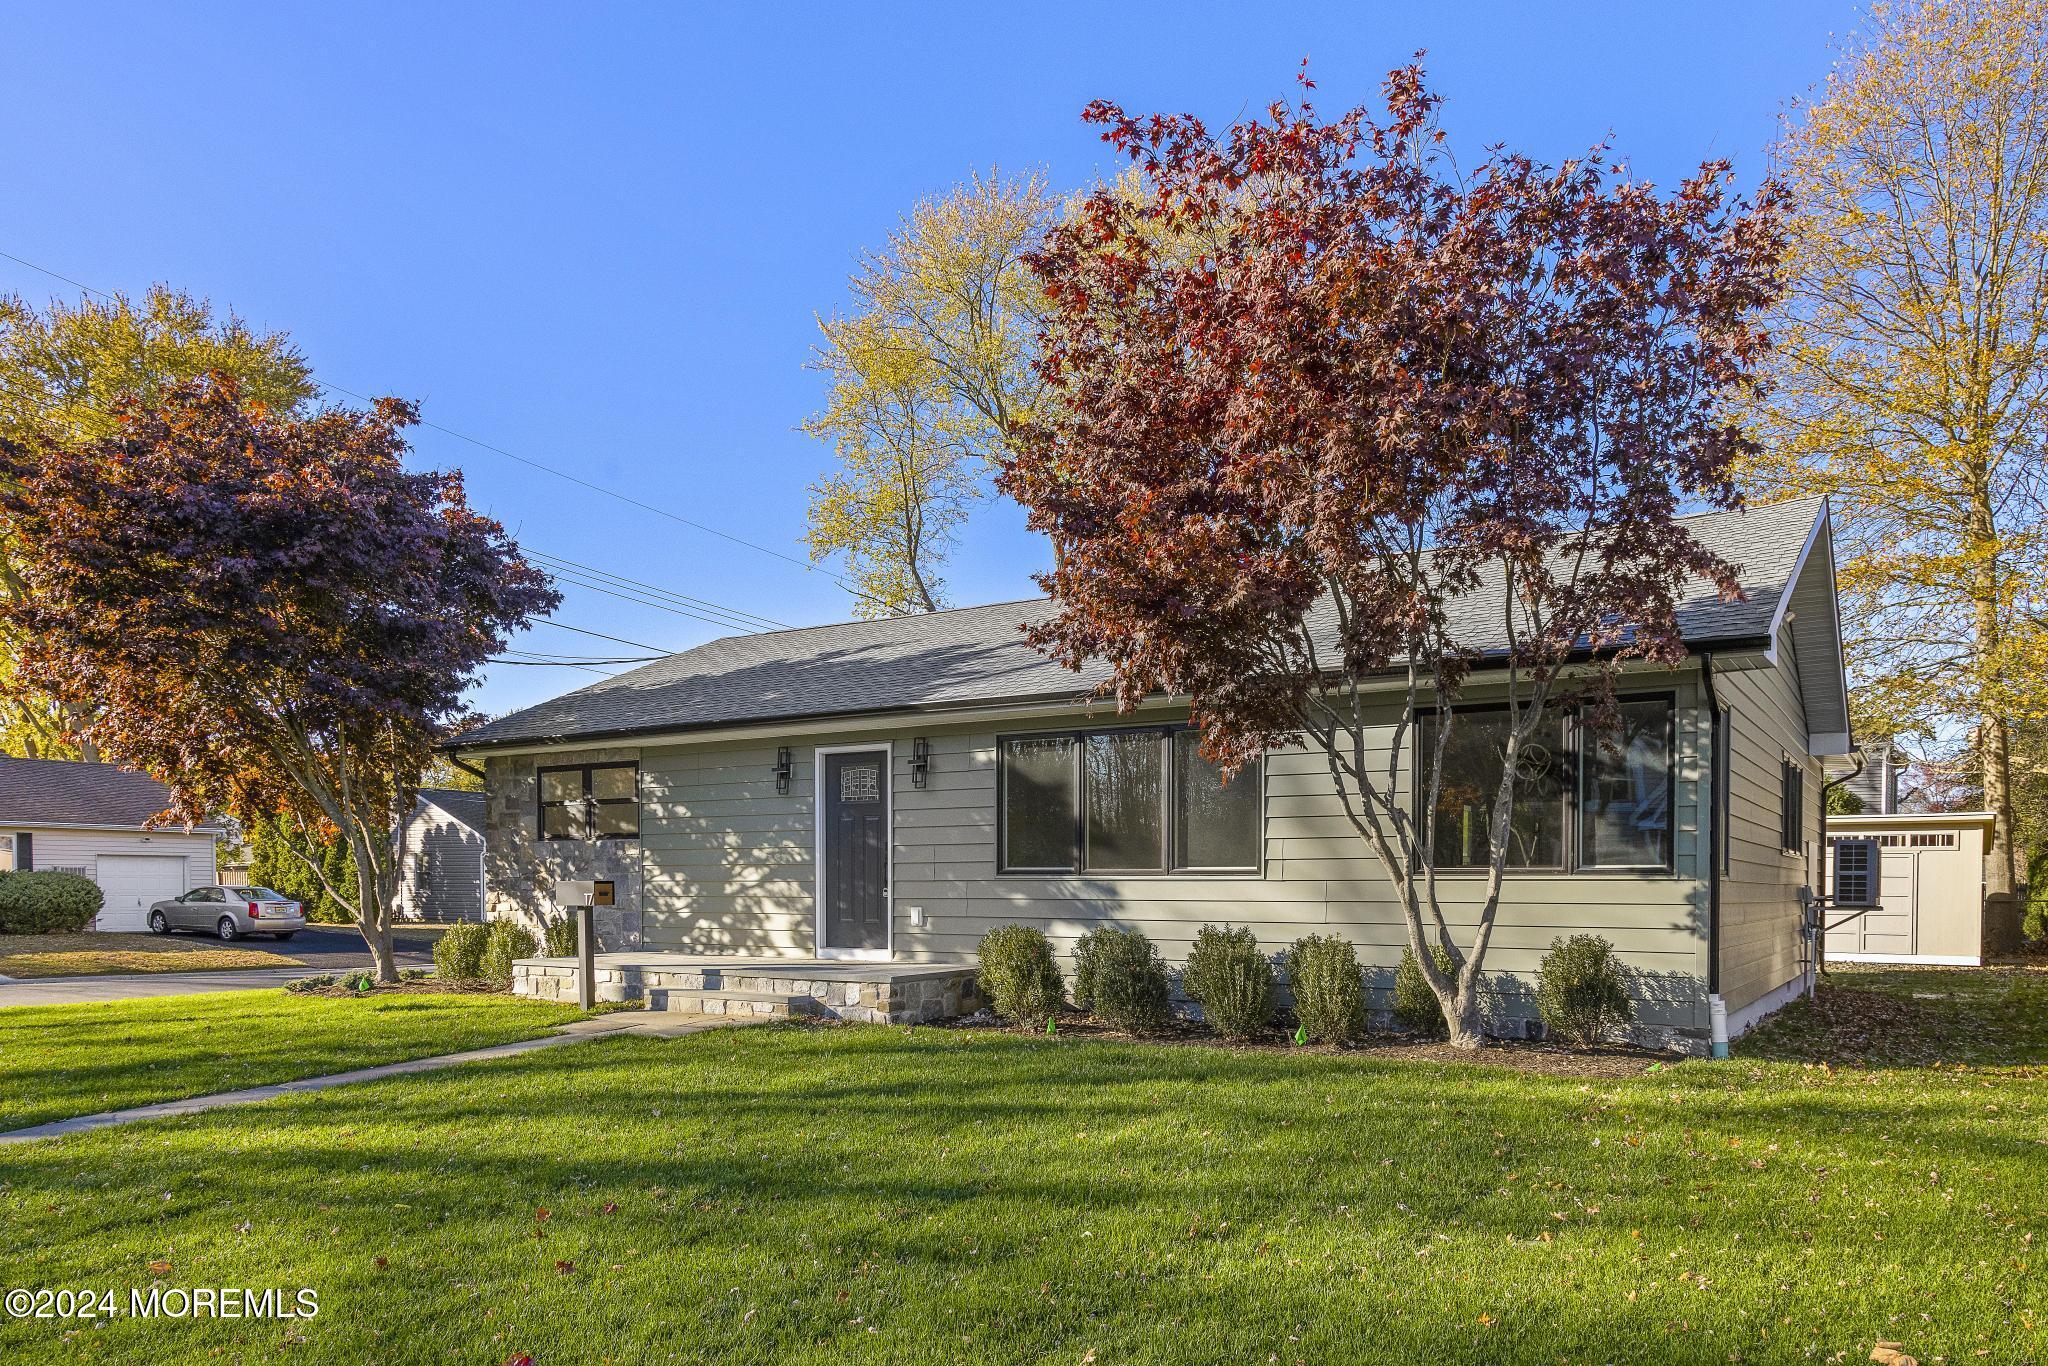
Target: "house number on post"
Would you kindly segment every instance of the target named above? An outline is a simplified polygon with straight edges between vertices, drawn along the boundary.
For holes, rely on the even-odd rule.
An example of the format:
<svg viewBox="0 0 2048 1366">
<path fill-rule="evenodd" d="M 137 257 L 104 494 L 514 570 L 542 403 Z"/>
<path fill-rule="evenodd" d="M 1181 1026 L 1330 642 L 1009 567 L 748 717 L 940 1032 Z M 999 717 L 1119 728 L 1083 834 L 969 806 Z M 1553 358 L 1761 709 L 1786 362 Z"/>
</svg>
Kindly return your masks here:
<svg viewBox="0 0 2048 1366">
<path fill-rule="evenodd" d="M 572 908 L 577 924 L 578 993 L 579 1007 L 588 1012 L 595 1004 L 594 958 L 595 950 L 593 907 L 614 905 L 614 885 L 613 881 L 563 880 L 556 883 L 555 893 L 558 903 Z"/>
</svg>

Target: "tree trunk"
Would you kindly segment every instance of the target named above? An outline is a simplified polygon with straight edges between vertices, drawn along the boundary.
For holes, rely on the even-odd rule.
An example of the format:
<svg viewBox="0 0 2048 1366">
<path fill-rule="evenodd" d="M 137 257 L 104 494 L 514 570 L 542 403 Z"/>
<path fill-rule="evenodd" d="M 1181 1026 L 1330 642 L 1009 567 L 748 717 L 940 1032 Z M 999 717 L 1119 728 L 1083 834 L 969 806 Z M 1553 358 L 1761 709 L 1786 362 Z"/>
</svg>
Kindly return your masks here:
<svg viewBox="0 0 2048 1366">
<path fill-rule="evenodd" d="M 2002 717 L 1988 716 L 1981 721 L 1980 740 L 1985 807 L 1994 814 L 1994 824 L 1985 866 L 1985 890 L 1988 896 L 2013 893 L 2017 881 L 2011 788 L 2011 766 L 2008 729 Z"/>
<path fill-rule="evenodd" d="M 394 983 L 399 980 L 391 934 L 388 925 L 379 925 L 374 929 L 364 924 L 361 929 L 372 958 L 375 980 L 382 984 Z"/>
<path fill-rule="evenodd" d="M 1445 1007 L 1445 1017 L 1449 1042 L 1453 1047 L 1469 1050 L 1479 1050 L 1484 1043 L 1477 991 L 1461 989 Z"/>
<path fill-rule="evenodd" d="M 1985 867 L 1985 892 L 1989 895 L 2013 893 L 2016 881 L 2008 727 L 1986 678 L 2002 664 L 2001 593 L 1998 532 L 1988 475 L 1976 479 L 1970 522 L 1971 549 L 1984 559 L 1972 580 L 1979 714 L 1977 739 L 1985 807 L 1995 816 Z"/>
<path fill-rule="evenodd" d="M 393 891 L 390 881 L 378 868 L 366 845 L 370 833 L 360 826 L 346 835 L 357 870 L 357 918 L 359 929 L 372 957 L 376 980 L 383 984 L 397 983 L 398 977 L 391 932 Z"/>
</svg>

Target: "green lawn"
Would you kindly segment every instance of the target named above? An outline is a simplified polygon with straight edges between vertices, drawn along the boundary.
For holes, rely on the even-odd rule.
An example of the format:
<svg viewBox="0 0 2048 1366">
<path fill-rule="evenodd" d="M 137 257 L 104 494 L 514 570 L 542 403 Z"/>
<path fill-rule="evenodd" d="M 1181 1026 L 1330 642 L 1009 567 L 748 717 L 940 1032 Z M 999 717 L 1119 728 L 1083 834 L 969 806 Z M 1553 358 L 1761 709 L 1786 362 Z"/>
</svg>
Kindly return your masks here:
<svg viewBox="0 0 2048 1366">
<path fill-rule="evenodd" d="M 178 1286 L 313 1287 L 321 1312 L 309 1321 L 136 1322 L 0 1324 L 0 1359 L 230 1359 L 539 1361 L 739 1360 L 984 1361 L 1865 1361 L 1878 1340 L 1898 1341 L 1922 1362 L 2048 1360 L 2048 1078 L 2037 1068 L 1843 1068 L 1749 1058 L 1590 1082 L 1474 1065 L 1095 1043 L 981 1032 L 795 1026 L 618 1039 L 256 1107 L 0 1151 L 0 1238 L 8 1286 Z M 2019 1053 L 2039 1058 L 2048 1027 L 2048 974 L 1993 977 L 1960 1006 L 1967 1024 L 1996 1013 Z M 1840 1022 L 1800 1008 L 1754 1051 L 1794 1052 Z M 1913 991 L 1874 977 L 1844 981 L 1884 1010 Z"/>
<path fill-rule="evenodd" d="M 532 1037 L 577 1016 L 572 1008 L 480 995 L 377 995 L 359 999 L 291 995 L 280 989 L 156 998 L 99 1004 L 0 1008 L 0 1131 L 65 1117 L 323 1074 Z"/>
</svg>

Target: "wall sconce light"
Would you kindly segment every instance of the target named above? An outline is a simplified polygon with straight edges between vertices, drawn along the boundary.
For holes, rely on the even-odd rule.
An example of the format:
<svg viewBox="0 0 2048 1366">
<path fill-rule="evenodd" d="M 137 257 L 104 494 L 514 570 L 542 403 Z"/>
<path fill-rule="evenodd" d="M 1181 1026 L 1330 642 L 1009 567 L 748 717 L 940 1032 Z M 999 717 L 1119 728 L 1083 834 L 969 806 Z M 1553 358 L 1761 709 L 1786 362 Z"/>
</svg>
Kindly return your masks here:
<svg viewBox="0 0 2048 1366">
<path fill-rule="evenodd" d="M 914 787 L 920 789 L 925 788 L 930 758 L 929 742 L 927 738 L 921 736 L 913 739 L 913 747 L 910 766 Z"/>
<path fill-rule="evenodd" d="M 785 795 L 789 792 L 792 770 L 791 750 L 787 747 L 778 747 L 775 770 L 776 788 L 778 795 Z"/>
</svg>

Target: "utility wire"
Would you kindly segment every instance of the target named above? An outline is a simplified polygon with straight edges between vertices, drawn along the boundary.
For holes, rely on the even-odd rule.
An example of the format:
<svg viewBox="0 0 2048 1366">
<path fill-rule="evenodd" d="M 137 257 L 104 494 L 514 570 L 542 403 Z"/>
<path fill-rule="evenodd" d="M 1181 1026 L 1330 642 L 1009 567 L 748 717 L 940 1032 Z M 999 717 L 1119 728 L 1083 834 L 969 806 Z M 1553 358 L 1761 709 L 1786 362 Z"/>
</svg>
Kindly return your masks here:
<svg viewBox="0 0 2048 1366">
<path fill-rule="evenodd" d="M 541 471 L 664 518 L 782 560 L 810 573 L 821 574 L 833 583 L 856 596 L 884 606 L 889 605 L 815 563 L 694 520 L 663 508 L 436 422 L 422 419 L 419 425 Z M 0 249 L 0 257 L 107 300 L 116 296 Z M 367 404 L 375 401 L 371 397 L 309 375 L 320 388 Z"/>
<path fill-rule="evenodd" d="M 531 618 L 532 623 L 549 625 L 563 630 L 616 643 L 659 652 L 665 657 L 676 652 L 663 647 L 603 633 L 572 625 L 543 616 Z"/>
<path fill-rule="evenodd" d="M 637 593 L 586 580 L 565 571 L 549 570 L 553 577 L 559 582 L 597 592 L 639 605 L 653 608 L 744 634 L 755 633 L 759 628 L 745 627 L 730 620 L 706 615 L 700 612 Z"/>
<path fill-rule="evenodd" d="M 645 590 L 689 604 L 759 623 L 762 627 L 772 629 L 789 629 L 789 624 L 760 614 L 674 591 L 655 584 L 582 563 L 552 552 L 529 549 L 532 556 L 617 583 Z"/>
<path fill-rule="evenodd" d="M 558 583 L 586 588 L 645 605 L 656 607 L 743 634 L 750 634 L 770 630 L 749 619 L 727 615 L 727 609 L 699 608 L 656 590 L 646 590 L 567 568 L 535 555 L 533 561 Z"/>
</svg>

